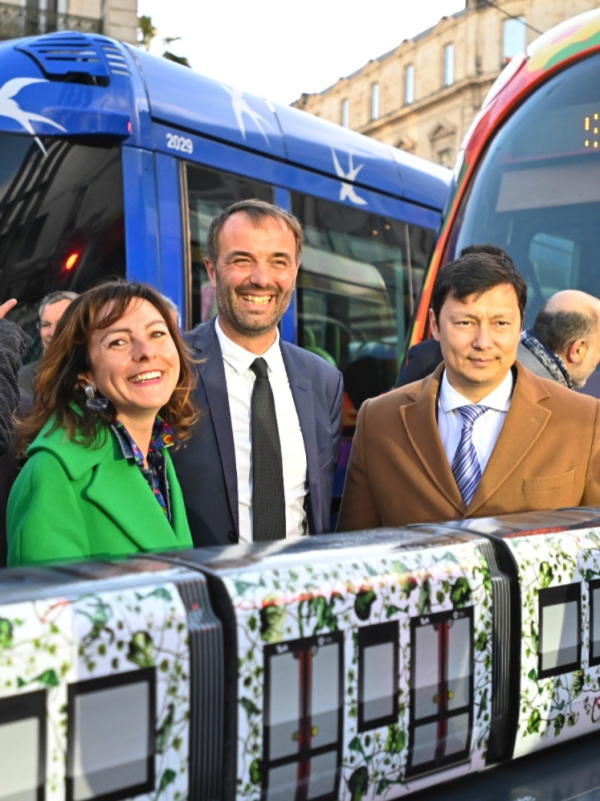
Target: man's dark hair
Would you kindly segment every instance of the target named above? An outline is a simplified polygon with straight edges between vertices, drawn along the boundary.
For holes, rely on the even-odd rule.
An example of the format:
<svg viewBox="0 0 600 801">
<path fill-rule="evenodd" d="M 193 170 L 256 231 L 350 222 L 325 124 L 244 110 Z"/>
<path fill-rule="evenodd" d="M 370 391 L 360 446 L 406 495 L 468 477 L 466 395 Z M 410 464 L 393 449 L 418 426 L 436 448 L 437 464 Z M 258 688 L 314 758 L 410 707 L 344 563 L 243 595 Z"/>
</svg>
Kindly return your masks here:
<svg viewBox="0 0 600 801">
<path fill-rule="evenodd" d="M 235 203 L 227 207 L 211 221 L 207 235 L 206 248 L 206 256 L 215 266 L 218 259 L 218 242 L 220 233 L 226 221 L 234 214 L 243 213 L 249 217 L 253 225 L 257 227 L 263 224 L 265 219 L 270 218 L 288 227 L 294 235 L 296 246 L 296 259 L 300 261 L 304 239 L 303 231 L 297 218 L 279 207 L 259 199 L 247 199 Z"/>
<path fill-rule="evenodd" d="M 511 258 L 501 249 L 492 245 L 475 245 L 463 249 L 459 258 L 443 267 L 437 275 L 432 292 L 431 305 L 435 318 L 439 322 L 440 311 L 448 295 L 462 301 L 471 295 L 479 296 L 499 285 L 509 284 L 515 289 L 522 323 L 527 297 L 527 289 L 525 281 L 516 268 Z"/>
<path fill-rule="evenodd" d="M 537 315 L 533 327 L 533 332 L 553 352 L 559 354 L 565 353 L 571 344 L 579 339 L 588 339 L 595 334 L 598 328 L 598 319 L 593 315 L 581 312 L 565 311 L 550 312 L 544 306 Z"/>
</svg>

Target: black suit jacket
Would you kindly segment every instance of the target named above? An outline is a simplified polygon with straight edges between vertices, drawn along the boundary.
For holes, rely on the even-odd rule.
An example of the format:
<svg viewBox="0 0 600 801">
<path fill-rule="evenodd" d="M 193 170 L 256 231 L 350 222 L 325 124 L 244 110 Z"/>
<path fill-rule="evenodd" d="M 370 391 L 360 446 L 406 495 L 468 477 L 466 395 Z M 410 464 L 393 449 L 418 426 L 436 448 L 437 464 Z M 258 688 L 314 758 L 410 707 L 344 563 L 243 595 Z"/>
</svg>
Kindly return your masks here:
<svg viewBox="0 0 600 801">
<path fill-rule="evenodd" d="M 223 360 L 213 321 L 199 326 L 186 335 L 186 340 L 198 361 L 198 380 L 195 397 L 200 408 L 200 418 L 191 437 L 173 455 L 178 478 L 182 488 L 189 522 L 195 547 L 239 542 L 238 494 L 234 444 Z M 330 530 L 330 509 L 333 487 L 333 476 L 338 457 L 341 428 L 343 385 L 341 373 L 318 356 L 281 340 L 281 349 L 305 444 L 310 504 L 308 514 L 311 533 L 322 533 Z"/>
</svg>

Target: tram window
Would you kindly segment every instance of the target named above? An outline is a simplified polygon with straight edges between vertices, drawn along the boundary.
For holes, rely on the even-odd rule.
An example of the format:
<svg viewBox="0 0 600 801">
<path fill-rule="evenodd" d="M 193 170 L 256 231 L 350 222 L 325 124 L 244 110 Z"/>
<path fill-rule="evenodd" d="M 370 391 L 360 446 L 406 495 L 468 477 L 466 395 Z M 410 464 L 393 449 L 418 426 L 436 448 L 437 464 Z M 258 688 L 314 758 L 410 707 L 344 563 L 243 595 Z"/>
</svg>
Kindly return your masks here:
<svg viewBox="0 0 600 801">
<path fill-rule="evenodd" d="M 581 584 L 570 585 L 543 589 L 539 592 L 539 654 L 538 677 L 544 678 L 580 669 L 581 663 Z"/>
<path fill-rule="evenodd" d="M 589 662 L 591 666 L 600 664 L 600 579 L 589 582 L 590 604 L 590 641 Z"/>
<path fill-rule="evenodd" d="M 469 692 L 471 671 L 470 656 L 470 621 L 467 617 L 448 622 L 451 632 L 448 642 L 447 684 L 448 688 L 448 709 L 452 710 L 464 707 L 469 704 Z"/>
<path fill-rule="evenodd" d="M 296 797 L 296 790 L 298 782 L 298 764 L 294 762 L 270 769 L 269 784 L 267 794 L 267 801 L 288 801 Z"/>
<path fill-rule="evenodd" d="M 300 722 L 300 711 L 299 707 L 300 691 L 300 672 L 299 661 L 292 653 L 289 652 L 272 656 L 270 665 L 269 700 L 269 758 L 273 760 L 290 755 L 298 751 L 298 745 Z"/>
<path fill-rule="evenodd" d="M 600 84 L 597 79 L 600 57 L 596 54 L 565 69 L 546 82 L 510 115 L 493 138 L 466 197 L 461 204 L 448 258 L 452 259 L 466 246 L 488 242 L 506 250 L 526 280 L 529 292 L 524 326 L 531 326 L 537 314 L 549 296 L 562 289 L 578 289 L 600 297 L 600 142 L 594 117 L 600 107 Z"/>
<path fill-rule="evenodd" d="M 338 731 L 339 717 L 339 702 L 341 678 L 340 673 L 339 644 L 335 643 L 313 647 L 312 652 L 312 685 L 310 695 L 310 710 L 312 726 L 311 739 L 311 747 L 316 748 L 336 743 L 340 736 Z"/>
<path fill-rule="evenodd" d="M 393 622 L 361 628 L 358 634 L 359 684 L 359 702 L 358 731 L 364 731 L 397 722 L 398 714 L 398 622 Z"/>
<path fill-rule="evenodd" d="M 458 752 L 464 752 L 468 747 L 468 739 L 470 731 L 469 720 L 469 715 L 465 714 L 453 717 L 449 717 L 447 723 L 446 745 L 445 752 L 448 757 Z"/>
<path fill-rule="evenodd" d="M 538 233 L 532 239 L 529 250 L 529 258 L 539 286 L 543 295 L 547 299 L 557 292 L 568 288 L 572 285 L 576 261 L 576 243 L 572 240 L 543 233 Z"/>
<path fill-rule="evenodd" d="M 436 626 L 430 624 L 422 626 L 416 631 L 414 640 L 415 648 L 413 655 L 414 663 L 414 696 L 415 718 L 422 719 L 438 713 L 438 696 L 437 692 L 439 680 L 439 634 Z"/>
<path fill-rule="evenodd" d="M 187 163 L 186 168 L 191 260 L 191 322 L 192 328 L 202 322 L 210 320 L 216 315 L 216 305 L 215 292 L 210 284 L 204 264 L 207 231 L 212 219 L 233 203 L 242 200 L 256 198 L 272 203 L 274 198 L 273 187 L 258 181 L 196 165 Z"/>
<path fill-rule="evenodd" d="M 417 766 L 433 762 L 435 758 L 438 740 L 438 728 L 437 723 L 431 723 L 416 727 L 415 732 L 412 751 L 412 765 Z"/>
<path fill-rule="evenodd" d="M 67 801 L 88 801 L 88 799 L 123 798 L 150 792 L 155 789 L 154 760 L 156 674 L 154 667 L 86 681 L 70 685 L 68 691 L 68 704 Z"/>
<path fill-rule="evenodd" d="M 411 619 L 411 695 L 408 775 L 415 775 L 447 766 L 468 758 L 472 727 L 473 683 L 473 608 Z"/>
<path fill-rule="evenodd" d="M 45 725 L 46 721 L 46 694 L 43 690 L 0 699 L 0 801 L 38 801 L 45 785 L 46 749 Z"/>
<path fill-rule="evenodd" d="M 125 248 L 122 168 L 119 148 L 84 145 L 70 140 L 40 137 L 46 156 L 36 141 L 29 136 L 1 133 L 0 138 L 0 275 L 0 302 L 15 296 L 20 303 L 8 316 L 23 327 L 34 340 L 23 362 L 35 360 L 41 354 L 41 345 L 36 327 L 39 303 L 46 294 L 58 290 L 82 292 L 110 277 L 125 277 Z"/>
<path fill-rule="evenodd" d="M 388 391 L 396 383 L 399 359 L 403 356 L 408 324 L 421 288 L 425 266 L 434 241 L 433 232 L 400 221 L 310 196 L 292 193 L 292 210 L 303 226 L 306 241 L 297 287 L 299 345 L 323 357 L 343 372 L 346 393 L 357 409 L 366 398 Z"/>
<path fill-rule="evenodd" d="M 307 800 L 336 801 L 338 789 L 343 729 L 342 724 L 343 689 L 343 636 L 341 631 L 277 644 L 265 647 L 265 698 L 263 772 L 263 797 L 268 801 L 285 801 L 296 796 Z"/>
<path fill-rule="evenodd" d="M 331 751 L 322 755 L 313 757 L 310 761 L 308 772 L 309 778 L 307 800 L 326 798 L 336 798 L 336 778 L 338 757 L 336 751 Z"/>
</svg>

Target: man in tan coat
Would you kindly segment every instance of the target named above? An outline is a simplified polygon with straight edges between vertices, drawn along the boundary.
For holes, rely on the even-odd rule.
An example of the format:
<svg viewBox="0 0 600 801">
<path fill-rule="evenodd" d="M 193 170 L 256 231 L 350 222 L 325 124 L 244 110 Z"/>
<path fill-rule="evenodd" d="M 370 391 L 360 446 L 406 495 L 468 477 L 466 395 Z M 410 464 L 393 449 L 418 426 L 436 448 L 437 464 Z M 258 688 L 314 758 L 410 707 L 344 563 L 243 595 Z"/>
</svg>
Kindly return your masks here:
<svg viewBox="0 0 600 801">
<path fill-rule="evenodd" d="M 429 377 L 366 402 L 360 408 L 339 517 L 338 531 L 344 531 L 565 507 L 600 505 L 600 437 L 599 402 L 533 374 L 516 360 L 526 298 L 526 284 L 509 259 L 499 254 L 471 253 L 446 266 L 438 275 L 433 289 L 430 322 L 433 335 L 440 343 L 445 361 Z"/>
</svg>

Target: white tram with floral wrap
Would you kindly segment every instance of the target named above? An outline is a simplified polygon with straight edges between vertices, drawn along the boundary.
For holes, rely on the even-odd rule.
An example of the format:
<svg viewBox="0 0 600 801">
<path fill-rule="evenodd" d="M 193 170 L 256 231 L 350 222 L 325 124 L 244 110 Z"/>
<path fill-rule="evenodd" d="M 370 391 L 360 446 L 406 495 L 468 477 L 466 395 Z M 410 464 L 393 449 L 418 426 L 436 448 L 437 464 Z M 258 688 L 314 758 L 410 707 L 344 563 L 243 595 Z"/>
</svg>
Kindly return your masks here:
<svg viewBox="0 0 600 801">
<path fill-rule="evenodd" d="M 130 797 L 150 801 L 316 801 L 393 799 L 595 730 L 600 722 L 600 511 L 580 509 L 341 535 L 196 551 L 127 561 L 4 571 L 0 575 L 0 801 L 114 801 Z"/>
</svg>

